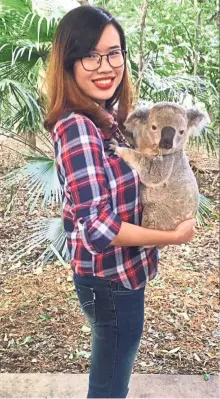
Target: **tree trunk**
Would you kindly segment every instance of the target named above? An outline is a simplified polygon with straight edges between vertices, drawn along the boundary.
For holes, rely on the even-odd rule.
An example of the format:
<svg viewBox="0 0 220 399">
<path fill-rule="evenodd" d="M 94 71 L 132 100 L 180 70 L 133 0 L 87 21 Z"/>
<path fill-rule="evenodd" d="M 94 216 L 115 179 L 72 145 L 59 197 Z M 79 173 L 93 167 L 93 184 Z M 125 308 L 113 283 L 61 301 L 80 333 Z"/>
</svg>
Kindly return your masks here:
<svg viewBox="0 0 220 399">
<path fill-rule="evenodd" d="M 88 5 L 89 5 L 89 1 L 87 0 L 77 0 L 78 2 L 81 6 Z"/>
<path fill-rule="evenodd" d="M 195 32 L 195 39 L 194 52 L 194 56 L 193 75 L 196 76 L 197 76 L 197 72 L 199 59 L 199 42 L 201 34 L 201 10 L 198 9 L 198 0 L 194 0 L 194 9 L 196 13 Z M 193 95 L 193 97 L 192 100 L 195 105 L 195 99 Z"/>
<path fill-rule="evenodd" d="M 195 28 L 196 28 L 195 33 L 195 37 L 194 56 L 194 76 L 198 75 L 197 74 L 197 72 L 199 57 L 199 51 L 198 46 L 201 34 L 201 10 L 198 10 L 198 1 L 196 0 L 194 0 L 194 7 L 196 14 L 196 24 Z"/>
<path fill-rule="evenodd" d="M 137 102 L 139 98 L 141 85 L 143 76 L 144 66 L 144 60 L 143 47 L 144 31 L 146 24 L 146 18 L 148 7 L 148 0 L 143 0 L 142 7 L 142 11 L 140 29 L 140 39 L 139 46 L 138 59 L 139 57 L 138 64 L 138 78 L 136 84 L 136 94 L 135 103 Z"/>
</svg>

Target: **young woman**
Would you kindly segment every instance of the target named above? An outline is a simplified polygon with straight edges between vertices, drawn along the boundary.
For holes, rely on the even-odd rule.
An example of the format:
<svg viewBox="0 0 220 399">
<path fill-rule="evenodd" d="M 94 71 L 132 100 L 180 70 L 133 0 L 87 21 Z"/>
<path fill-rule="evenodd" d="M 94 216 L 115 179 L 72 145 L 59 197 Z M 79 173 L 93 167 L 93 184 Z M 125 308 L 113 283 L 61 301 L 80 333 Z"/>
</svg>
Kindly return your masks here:
<svg viewBox="0 0 220 399">
<path fill-rule="evenodd" d="M 183 222 L 173 231 L 158 231 L 140 227 L 141 215 L 141 208 L 139 196 L 139 179 L 137 173 L 120 158 L 109 151 L 110 140 L 115 137 L 121 145 L 127 145 L 117 125 L 122 126 L 131 107 L 131 91 L 126 64 L 126 45 L 123 30 L 117 21 L 105 10 L 88 6 L 82 6 L 71 11 L 60 21 L 55 37 L 47 73 L 47 80 L 49 104 L 44 126 L 53 133 L 57 170 L 63 193 L 63 219 L 74 275 L 74 280 L 81 307 L 91 326 L 92 336 L 92 351 L 88 398 L 125 398 L 128 392 L 128 385 L 143 329 L 144 313 L 144 291 L 146 283 L 154 278 L 157 273 L 158 253 L 156 245 L 180 244 L 188 242 L 194 235 L 195 219 Z M 117 122 L 112 106 L 118 102 Z M 145 249 L 144 245 L 152 245 L 152 249 Z"/>
</svg>

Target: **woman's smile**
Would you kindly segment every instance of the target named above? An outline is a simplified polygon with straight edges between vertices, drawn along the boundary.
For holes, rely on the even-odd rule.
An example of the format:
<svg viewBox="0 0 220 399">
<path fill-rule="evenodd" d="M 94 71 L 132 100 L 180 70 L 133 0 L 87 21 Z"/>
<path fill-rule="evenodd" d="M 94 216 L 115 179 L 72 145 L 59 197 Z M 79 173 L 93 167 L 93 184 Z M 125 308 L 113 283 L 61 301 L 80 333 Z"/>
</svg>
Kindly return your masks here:
<svg viewBox="0 0 220 399">
<path fill-rule="evenodd" d="M 99 79 L 92 80 L 95 86 L 100 89 L 103 90 L 107 90 L 111 88 L 112 88 L 112 87 L 114 83 L 115 77 L 103 77 L 101 78 L 97 78 Z"/>
</svg>

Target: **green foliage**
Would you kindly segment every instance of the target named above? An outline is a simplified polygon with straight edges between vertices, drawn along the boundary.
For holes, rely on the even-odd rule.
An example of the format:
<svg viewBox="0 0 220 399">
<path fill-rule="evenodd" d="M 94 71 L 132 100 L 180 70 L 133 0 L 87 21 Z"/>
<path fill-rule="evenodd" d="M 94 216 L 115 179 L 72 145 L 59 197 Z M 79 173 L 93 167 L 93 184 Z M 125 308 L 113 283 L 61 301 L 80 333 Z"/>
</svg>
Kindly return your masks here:
<svg viewBox="0 0 220 399">
<path fill-rule="evenodd" d="M 0 99 L 1 127 L 6 127 L 20 133 L 27 131 L 38 132 L 42 131 L 42 122 L 43 104 L 41 98 L 39 86 L 39 76 L 44 73 L 47 58 L 51 47 L 52 39 L 56 30 L 57 22 L 56 18 L 50 18 L 42 17 L 32 12 L 32 3 L 21 0 L 16 1 L 0 0 L 0 7 L 2 7 L 3 12 L 0 18 L 0 89 Z"/>
<path fill-rule="evenodd" d="M 12 10 L 12 9 L 20 11 L 28 12 L 30 11 L 32 7 L 32 3 L 31 0 L 1 0 L 0 3 L 1 8 L 3 11 L 8 10 Z"/>
<path fill-rule="evenodd" d="M 170 90 L 164 90 L 163 97 L 177 99 L 180 91 L 186 97 L 189 93 L 194 97 L 194 101 L 203 103 L 207 111 L 211 112 L 217 124 L 219 120 L 219 104 L 220 78 L 218 60 L 218 47 L 219 43 L 218 30 L 218 19 L 214 18 L 217 4 L 215 0 L 205 1 L 199 1 L 198 10 L 194 8 L 191 0 L 158 0 L 149 2 L 144 35 L 144 49 L 145 71 L 141 93 L 142 99 L 156 99 L 161 97 L 157 95 L 157 87 L 158 79 L 164 82 L 166 78 L 175 82 Z M 100 6 L 106 6 L 121 23 L 125 29 L 128 45 L 134 83 L 137 79 L 137 58 L 139 45 L 141 4 L 140 0 L 129 0 L 125 2 L 116 0 L 108 1 L 97 1 L 96 4 Z M 177 91 L 176 78 L 182 81 Z M 198 63 L 195 75 L 194 71 L 196 59 L 198 55 Z M 197 78 L 196 88 L 192 77 Z M 197 17 L 199 13 L 200 19 L 198 24 Z"/>
</svg>

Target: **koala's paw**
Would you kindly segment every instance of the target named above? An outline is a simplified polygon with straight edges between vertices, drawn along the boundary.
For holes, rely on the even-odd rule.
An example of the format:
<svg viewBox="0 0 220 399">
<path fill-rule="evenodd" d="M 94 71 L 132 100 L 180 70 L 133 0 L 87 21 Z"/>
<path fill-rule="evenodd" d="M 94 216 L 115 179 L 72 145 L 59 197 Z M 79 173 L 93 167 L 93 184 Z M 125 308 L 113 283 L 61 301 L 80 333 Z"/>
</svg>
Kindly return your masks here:
<svg viewBox="0 0 220 399">
<path fill-rule="evenodd" d="M 109 147 L 108 147 L 110 151 L 112 151 L 117 154 L 120 152 L 120 148 L 116 139 L 111 139 L 110 142 Z"/>
</svg>

